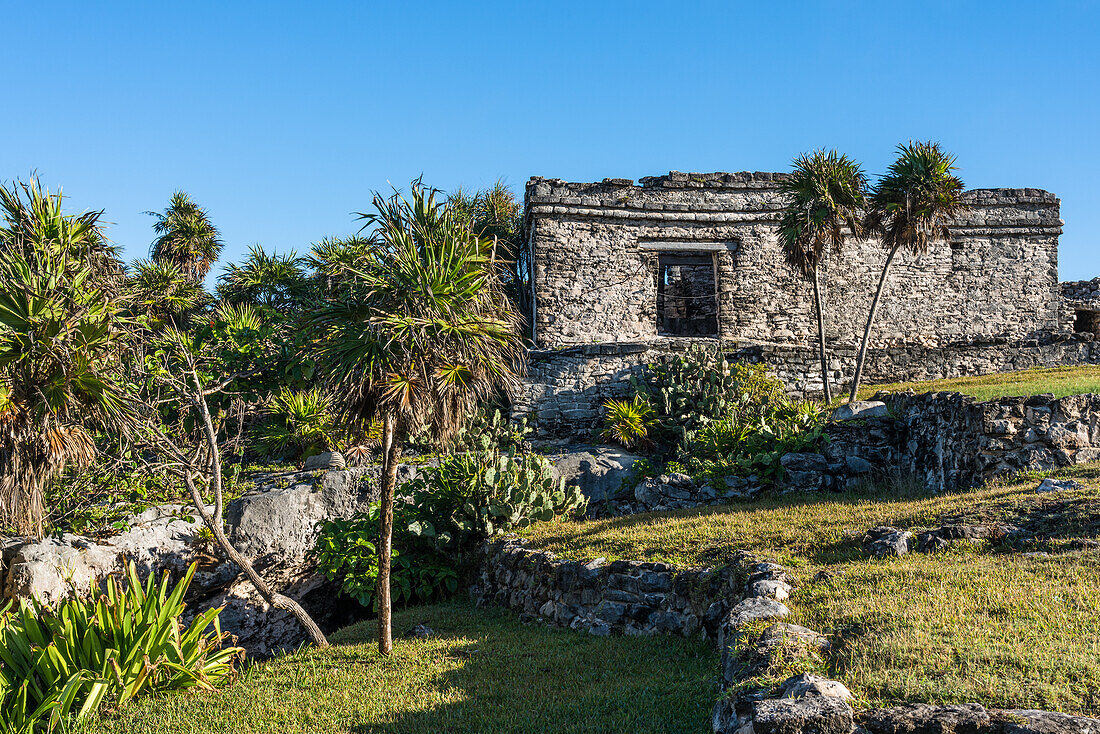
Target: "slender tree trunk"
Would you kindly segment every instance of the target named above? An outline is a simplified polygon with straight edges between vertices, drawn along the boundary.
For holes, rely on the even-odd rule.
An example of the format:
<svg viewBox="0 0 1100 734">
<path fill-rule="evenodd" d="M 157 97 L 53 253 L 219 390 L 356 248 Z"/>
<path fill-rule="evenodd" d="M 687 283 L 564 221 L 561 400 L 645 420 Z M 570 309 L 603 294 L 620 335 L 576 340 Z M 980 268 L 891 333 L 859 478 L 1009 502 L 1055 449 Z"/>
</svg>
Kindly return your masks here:
<svg viewBox="0 0 1100 734">
<path fill-rule="evenodd" d="M 849 398 L 849 402 L 855 401 L 859 389 L 870 336 L 883 288 L 893 260 L 900 246 L 896 244 L 889 253 L 884 265 L 870 309 L 859 353 L 857 358 L 856 369 Z"/>
<path fill-rule="evenodd" d="M 266 602 L 276 608 L 290 612 L 299 622 L 316 645 L 320 647 L 328 647 L 329 643 L 322 631 L 308 613 L 294 600 L 273 590 L 254 568 L 249 560 L 234 547 L 225 534 L 222 519 L 223 501 L 221 463 L 216 434 L 201 383 L 193 371 L 196 390 L 195 403 L 203 422 L 204 433 L 210 453 L 210 484 L 214 492 L 215 506 L 213 515 L 206 508 L 205 503 L 189 469 L 183 470 L 183 477 L 191 495 L 193 503 L 206 525 L 212 532 L 229 559 L 240 567 Z"/>
<path fill-rule="evenodd" d="M 832 401 L 832 397 L 827 360 L 825 335 L 823 305 L 820 292 L 819 277 L 818 271 L 814 268 L 813 275 L 814 294 L 819 340 L 819 354 L 822 372 L 823 386 L 825 404 L 829 405 Z"/>
<path fill-rule="evenodd" d="M 400 442 L 397 435 L 396 420 L 392 415 L 386 414 L 383 423 L 383 473 L 381 481 L 380 540 L 378 547 L 378 568 L 377 591 L 379 617 L 378 622 L 379 652 L 387 656 L 392 651 L 391 578 L 393 521 L 397 468 L 401 450 Z"/>
</svg>

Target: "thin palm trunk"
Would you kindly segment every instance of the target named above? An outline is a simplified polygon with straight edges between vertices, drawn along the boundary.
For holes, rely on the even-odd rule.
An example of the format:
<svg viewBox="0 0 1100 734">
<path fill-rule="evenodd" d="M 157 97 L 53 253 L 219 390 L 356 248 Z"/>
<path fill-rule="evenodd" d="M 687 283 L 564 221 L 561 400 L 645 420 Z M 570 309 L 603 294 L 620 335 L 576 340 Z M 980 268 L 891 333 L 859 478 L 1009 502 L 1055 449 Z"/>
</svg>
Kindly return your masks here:
<svg viewBox="0 0 1100 734">
<path fill-rule="evenodd" d="M 815 267 L 813 274 L 814 297 L 817 320 L 819 343 L 819 355 L 822 373 L 824 398 L 826 405 L 832 403 L 832 396 L 827 361 L 824 322 L 823 305 L 820 292 L 819 273 Z"/>
<path fill-rule="evenodd" d="M 395 491 L 398 460 L 400 453 L 400 443 L 396 434 L 396 421 L 392 415 L 388 414 L 383 419 L 383 473 L 381 482 L 380 541 L 378 547 L 378 568 L 377 591 L 379 617 L 378 622 L 379 650 L 381 654 L 388 655 L 392 650 L 391 588 L 392 538 Z"/>
<path fill-rule="evenodd" d="M 901 245 L 895 245 L 890 251 L 884 265 L 871 306 L 856 364 L 856 368 L 850 395 L 849 402 L 856 400 L 864 366 L 870 335 L 884 285 L 894 258 Z"/>
</svg>

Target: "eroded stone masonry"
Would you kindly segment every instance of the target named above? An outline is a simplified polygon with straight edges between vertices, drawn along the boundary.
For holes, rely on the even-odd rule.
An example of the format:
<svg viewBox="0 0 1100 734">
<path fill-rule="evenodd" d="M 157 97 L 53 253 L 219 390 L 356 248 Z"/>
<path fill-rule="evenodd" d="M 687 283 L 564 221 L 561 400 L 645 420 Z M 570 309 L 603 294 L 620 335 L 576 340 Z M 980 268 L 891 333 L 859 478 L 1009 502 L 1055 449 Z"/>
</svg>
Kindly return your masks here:
<svg viewBox="0 0 1100 734">
<path fill-rule="evenodd" d="M 811 285 L 786 265 L 776 232 L 784 201 L 778 187 L 785 173 L 671 174 L 665 176 L 582 184 L 533 177 L 526 187 L 525 217 L 532 289 L 534 339 L 528 381 L 516 400 L 516 410 L 539 417 L 541 426 L 563 431 L 594 425 L 603 399 L 623 393 L 630 374 L 662 354 L 702 339 L 717 343 L 734 357 L 769 362 L 795 395 L 820 394 Z M 1063 227 L 1057 197 L 1039 189 L 983 189 L 966 192 L 967 209 L 951 231 L 950 241 L 937 243 L 920 258 L 900 253 L 885 289 L 873 337 L 868 376 L 873 381 L 934 378 L 1010 370 L 1029 366 L 1100 362 L 1094 341 L 1100 333 L 1100 281 L 1058 284 L 1058 239 Z M 832 379 L 841 386 L 850 381 L 862 329 L 885 254 L 878 241 L 852 242 L 841 257 L 829 257 L 822 272 Z"/>
</svg>

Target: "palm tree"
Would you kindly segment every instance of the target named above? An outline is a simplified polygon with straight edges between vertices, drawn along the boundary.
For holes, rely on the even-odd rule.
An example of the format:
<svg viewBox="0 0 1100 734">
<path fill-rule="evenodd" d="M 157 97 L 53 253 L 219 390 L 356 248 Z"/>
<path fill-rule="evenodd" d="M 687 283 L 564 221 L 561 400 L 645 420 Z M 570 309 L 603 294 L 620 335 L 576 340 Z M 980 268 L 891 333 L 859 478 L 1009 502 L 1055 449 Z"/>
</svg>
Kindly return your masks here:
<svg viewBox="0 0 1100 734">
<path fill-rule="evenodd" d="M 387 199 L 375 194 L 373 213 L 359 215 L 374 232 L 377 246 L 346 270 L 355 285 L 346 301 L 326 303 L 312 318 L 322 331 L 318 346 L 319 361 L 327 369 L 329 386 L 340 398 L 343 417 L 359 422 L 381 418 L 383 454 L 378 584 L 380 652 L 387 654 L 393 649 L 390 610 L 390 572 L 394 493 L 403 442 L 410 432 L 424 428 L 441 444 L 447 443 L 462 426 L 464 418 L 478 403 L 499 390 L 511 390 L 523 357 L 519 335 L 519 321 L 500 284 L 493 258 L 493 243 L 462 224 L 447 207 L 435 201 L 436 193 L 415 181 L 408 199 L 398 194 Z"/>
<path fill-rule="evenodd" d="M 792 172 L 780 183 L 780 190 L 789 198 L 779 226 L 779 238 L 789 264 L 812 282 L 818 331 L 819 352 L 826 404 L 831 403 L 832 399 L 827 363 L 823 306 L 821 298 L 819 272 L 822 261 L 829 250 L 839 256 L 846 238 L 845 227 L 856 237 L 862 237 L 861 212 L 866 202 L 866 177 L 859 164 L 836 151 L 819 150 L 795 159 Z"/>
<path fill-rule="evenodd" d="M 949 225 L 966 208 L 961 199 L 964 183 L 951 172 L 956 170 L 956 157 L 941 149 L 937 142 L 912 142 L 897 147 L 898 157 L 873 188 L 865 224 L 868 232 L 878 235 L 888 252 L 871 306 L 860 349 L 849 400 L 854 401 L 857 397 L 871 332 L 883 288 L 894 259 L 900 249 L 905 248 L 914 256 L 922 255 L 934 241 L 950 239 Z"/>
<path fill-rule="evenodd" d="M 192 313 L 209 301 L 210 297 L 199 282 L 191 279 L 174 262 L 142 260 L 133 261 L 130 267 L 132 275 L 127 284 L 126 298 L 129 312 L 136 316 L 145 316 L 149 328 L 159 328 L 172 323 L 179 325 Z"/>
<path fill-rule="evenodd" d="M 310 289 L 304 265 L 305 261 L 293 252 L 283 255 L 275 253 L 268 254 L 260 245 L 252 245 L 246 260 L 241 265 L 229 264 L 224 274 L 219 277 L 217 289 L 219 297 L 230 303 L 251 303 L 266 312 L 285 313 L 298 309 L 307 297 Z"/>
<path fill-rule="evenodd" d="M 62 196 L 43 190 L 37 180 L 0 188 L 0 522 L 21 533 L 42 535 L 43 527 L 43 495 L 47 485 L 69 466 L 86 465 L 96 454 L 91 431 L 110 427 L 124 432 L 136 422 L 124 396 L 123 382 L 117 371 L 122 343 L 119 313 L 113 296 L 120 282 L 121 264 L 103 238 L 99 222 L 101 211 L 69 216 L 62 211 Z"/>
<path fill-rule="evenodd" d="M 154 231 L 157 236 L 151 247 L 151 257 L 155 262 L 173 262 L 192 279 L 198 281 L 203 280 L 218 257 L 223 244 L 218 230 L 212 223 L 206 210 L 197 205 L 186 192 L 178 191 L 172 195 L 168 206 L 163 213 L 145 212 L 155 218 Z"/>
</svg>

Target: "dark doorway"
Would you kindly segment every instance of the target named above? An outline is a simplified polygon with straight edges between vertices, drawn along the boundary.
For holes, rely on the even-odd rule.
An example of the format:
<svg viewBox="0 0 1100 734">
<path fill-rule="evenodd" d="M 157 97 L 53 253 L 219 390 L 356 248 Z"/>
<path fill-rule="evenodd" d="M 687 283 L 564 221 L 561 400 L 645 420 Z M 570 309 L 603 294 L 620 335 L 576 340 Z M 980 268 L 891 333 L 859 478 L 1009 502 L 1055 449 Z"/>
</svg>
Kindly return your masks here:
<svg viewBox="0 0 1100 734">
<path fill-rule="evenodd" d="M 718 335 L 716 287 L 714 257 L 710 254 L 659 253 L 658 258 L 657 289 L 657 305 L 658 333 L 662 335 L 713 337 Z"/>
<path fill-rule="evenodd" d="M 1090 333 L 1100 338 L 1100 311 L 1088 310 L 1078 310 L 1075 312 L 1074 327 L 1074 333 Z"/>
</svg>

